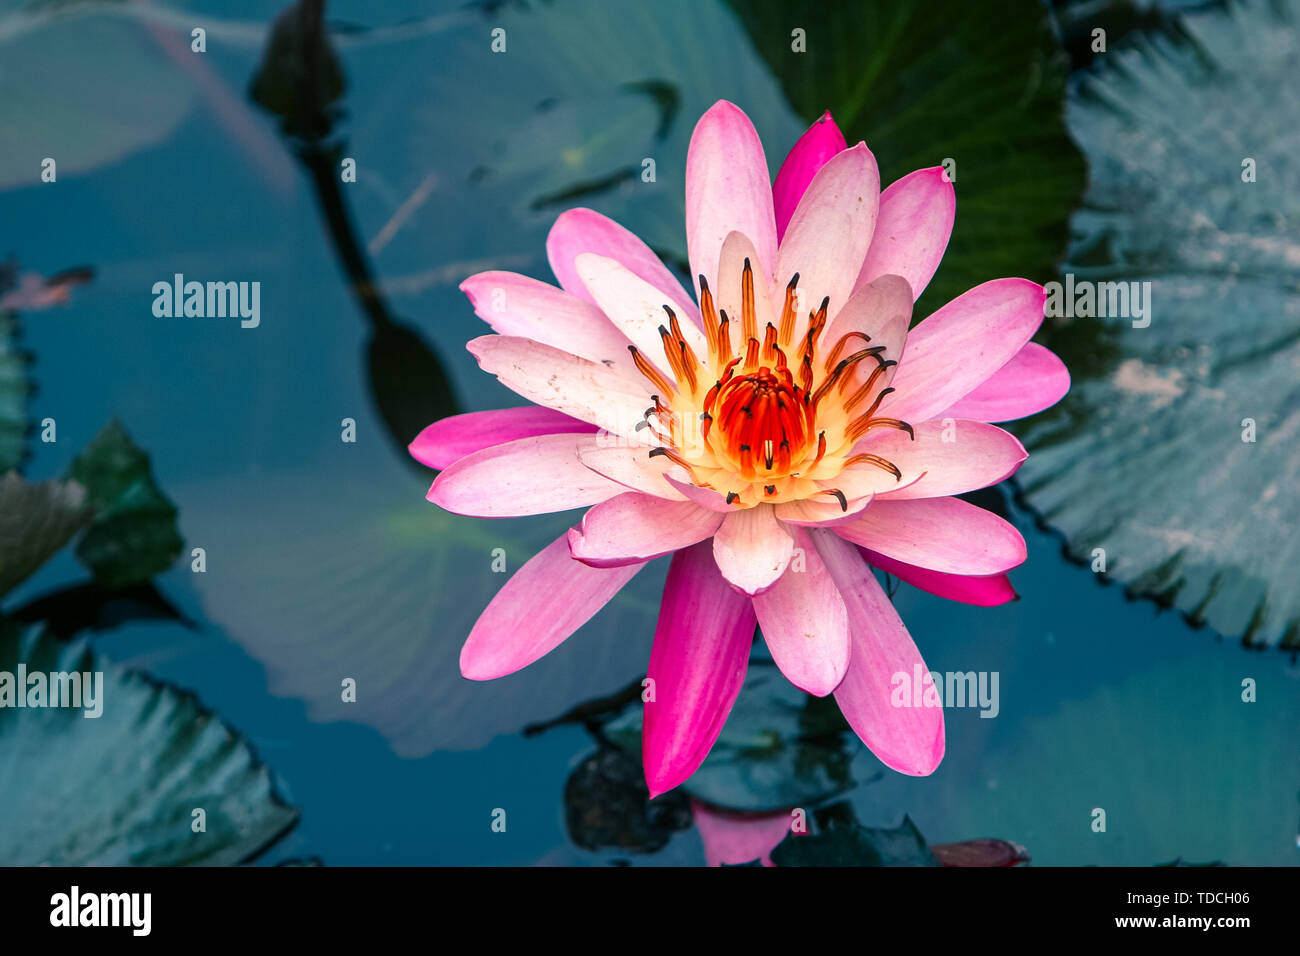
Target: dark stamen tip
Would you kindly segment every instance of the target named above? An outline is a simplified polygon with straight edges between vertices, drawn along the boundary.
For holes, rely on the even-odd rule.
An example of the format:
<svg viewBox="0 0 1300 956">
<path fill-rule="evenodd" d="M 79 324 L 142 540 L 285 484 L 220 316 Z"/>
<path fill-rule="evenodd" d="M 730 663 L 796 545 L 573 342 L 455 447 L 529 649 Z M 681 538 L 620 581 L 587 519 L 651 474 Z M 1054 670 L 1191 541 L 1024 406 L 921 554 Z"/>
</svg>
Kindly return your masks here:
<svg viewBox="0 0 1300 956">
<path fill-rule="evenodd" d="M 841 506 L 842 512 L 847 512 L 847 501 L 846 497 L 842 491 L 838 489 L 830 489 L 828 492 L 836 497 Z"/>
<path fill-rule="evenodd" d="M 729 492 L 726 497 L 726 503 L 729 505 L 739 498 L 738 494 L 734 492 Z"/>
<path fill-rule="evenodd" d="M 800 277 L 798 272 L 793 274 L 792 278 L 788 284 L 787 289 L 793 289 L 796 287 Z"/>
<path fill-rule="evenodd" d="M 774 495 L 776 492 L 776 485 L 766 485 L 765 490 L 766 494 L 770 495 Z"/>
<path fill-rule="evenodd" d="M 744 260 L 743 267 L 746 272 L 751 271 L 751 263 L 749 257 L 746 257 Z"/>
<path fill-rule="evenodd" d="M 653 458 L 667 455 L 670 451 L 665 447 L 661 446 L 650 450 L 648 457 Z"/>
<path fill-rule="evenodd" d="M 701 273 L 698 277 L 700 287 L 702 291 L 707 291 L 709 287 L 706 279 L 704 275 Z"/>
</svg>

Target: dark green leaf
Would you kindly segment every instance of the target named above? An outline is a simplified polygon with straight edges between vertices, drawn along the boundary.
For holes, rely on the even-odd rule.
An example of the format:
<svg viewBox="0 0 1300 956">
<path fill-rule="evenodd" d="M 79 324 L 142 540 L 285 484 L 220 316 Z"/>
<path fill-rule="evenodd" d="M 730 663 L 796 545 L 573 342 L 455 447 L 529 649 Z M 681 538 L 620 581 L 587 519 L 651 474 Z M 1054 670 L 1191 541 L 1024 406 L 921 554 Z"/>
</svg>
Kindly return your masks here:
<svg viewBox="0 0 1300 956">
<path fill-rule="evenodd" d="M 924 4 L 877 1 L 832 4 L 811 0 L 732 0 L 732 5 L 797 112 L 809 123 L 829 108 L 851 144 L 863 139 L 879 161 L 883 186 L 916 169 L 941 165 L 947 157 L 956 161 L 957 218 L 947 254 L 914 314 L 919 318 L 978 283 L 1008 275 L 1042 280 L 1054 272 L 1066 248 L 1068 219 L 1084 189 L 1084 164 L 1065 128 L 1063 110 L 1067 65 L 1041 0 L 1005 0 L 994 9 L 968 0 L 942 0 Z M 795 26 L 806 31 L 807 52 L 793 53 L 791 31 Z M 781 156 L 772 152 L 768 157 L 774 173 Z"/>
<path fill-rule="evenodd" d="M 111 421 L 69 468 L 68 475 L 86 488 L 89 502 L 96 508 L 95 519 L 77 546 L 77 555 L 101 584 L 112 587 L 139 584 L 172 566 L 184 545 L 177 526 L 177 508 L 155 485 L 147 454 L 133 443 L 117 420 Z"/>
<path fill-rule="evenodd" d="M 871 828 L 849 821 L 834 819 L 816 833 L 808 834 L 791 833 L 772 852 L 771 857 L 776 866 L 938 866 L 939 862 L 911 820 L 907 816 L 897 828 Z"/>
<path fill-rule="evenodd" d="M 27 482 L 14 471 L 0 477 L 0 597 L 8 592 L 64 546 L 89 518 L 85 489 L 75 482 L 48 481 L 37 484 Z"/>
</svg>

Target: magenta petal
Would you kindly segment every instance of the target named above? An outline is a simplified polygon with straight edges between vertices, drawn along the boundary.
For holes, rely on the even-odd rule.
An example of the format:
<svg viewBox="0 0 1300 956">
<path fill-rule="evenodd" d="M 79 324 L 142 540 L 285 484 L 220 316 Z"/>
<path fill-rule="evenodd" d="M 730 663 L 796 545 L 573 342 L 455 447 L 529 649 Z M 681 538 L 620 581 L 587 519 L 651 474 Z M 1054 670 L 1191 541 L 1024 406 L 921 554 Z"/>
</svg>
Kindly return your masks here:
<svg viewBox="0 0 1300 956">
<path fill-rule="evenodd" d="M 957 575 L 934 571 L 905 563 L 867 549 L 861 549 L 867 561 L 874 566 L 924 591 L 952 600 L 983 607 L 997 606 L 1014 600 L 1018 597 L 1006 573 L 983 576 Z"/>
<path fill-rule="evenodd" d="M 648 669 L 649 687 L 655 697 L 644 704 L 643 753 L 646 779 L 652 798 L 679 785 L 699 767 L 716 740 L 743 685 L 756 622 L 750 599 L 734 590 L 717 569 L 708 540 L 676 553 L 670 565 Z"/>
<path fill-rule="evenodd" d="M 489 680 L 505 676 L 531 664 L 555 648 L 599 611 L 644 565 L 637 564 L 607 569 L 594 569 L 571 558 L 565 533 L 524 564 L 504 585 L 477 620 L 460 654 L 461 674 L 470 680 Z"/>
<path fill-rule="evenodd" d="M 792 812 L 787 810 L 765 813 L 725 811 L 692 799 L 691 808 L 695 824 L 700 833 L 708 866 L 736 865 L 757 860 L 764 866 L 774 866 L 769 854 L 791 832 Z"/>
<path fill-rule="evenodd" d="M 891 274 L 903 277 L 911 288 L 914 299 L 919 299 L 937 269 L 947 247 L 954 223 L 956 202 L 953 184 L 947 180 L 940 166 L 915 171 L 899 179 L 883 191 L 875 231 L 857 281 L 859 287 L 883 275 Z"/>
<path fill-rule="evenodd" d="M 560 284 L 566 291 L 589 302 L 596 302 L 577 272 L 575 260 L 581 253 L 596 253 L 616 260 L 637 276 L 659 289 L 671 303 L 698 325 L 698 309 L 678 280 L 653 251 L 636 235 L 613 220 L 587 208 L 569 209 L 559 216 L 547 237 L 547 255 L 552 270 Z"/>
<path fill-rule="evenodd" d="M 562 433 L 585 434 L 596 433 L 597 427 L 552 409 L 532 405 L 512 408 L 465 413 L 442 419 L 424 428 L 408 447 L 409 454 L 428 467 L 441 470 L 467 455 L 506 442 L 528 437 Z"/>
<path fill-rule="evenodd" d="M 1070 374 L 1060 358 L 1043 346 L 1029 342 L 1011 360 L 988 379 L 955 403 L 939 417 L 944 418 L 968 418 L 988 422 L 1003 422 L 1027 417 L 1052 406 L 1068 392 L 1070 385 Z"/>
<path fill-rule="evenodd" d="M 921 776 L 931 774 L 942 760 L 945 748 L 943 707 L 894 706 L 895 675 L 906 674 L 908 681 L 929 671 L 906 628 L 858 550 L 829 532 L 820 529 L 809 532 L 845 603 L 849 616 L 852 645 L 848 671 L 834 695 L 847 721 L 870 750 L 889 767 L 902 773 Z"/>
<path fill-rule="evenodd" d="M 846 139 L 828 110 L 797 141 L 782 164 L 773 186 L 773 193 L 778 242 L 784 234 L 787 225 L 805 191 L 815 175 L 833 156 L 847 147 Z"/>
</svg>

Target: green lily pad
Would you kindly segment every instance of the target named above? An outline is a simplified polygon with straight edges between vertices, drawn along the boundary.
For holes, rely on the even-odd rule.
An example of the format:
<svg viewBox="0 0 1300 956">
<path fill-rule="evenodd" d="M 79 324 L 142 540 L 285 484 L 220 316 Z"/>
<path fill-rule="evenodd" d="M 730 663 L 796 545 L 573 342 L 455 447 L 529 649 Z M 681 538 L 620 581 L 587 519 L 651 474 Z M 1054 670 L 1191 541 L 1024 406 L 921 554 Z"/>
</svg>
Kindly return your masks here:
<svg viewBox="0 0 1300 956">
<path fill-rule="evenodd" d="M 111 421 L 70 466 L 67 475 L 87 489 L 89 503 L 95 508 L 95 518 L 77 546 L 77 557 L 91 570 L 100 583 L 114 588 L 141 583 L 172 566 L 184 545 L 177 526 L 177 508 L 156 486 L 149 463 L 149 456 L 132 441 L 117 420 Z"/>
<path fill-rule="evenodd" d="M 741 811 L 769 811 L 812 806 L 847 791 L 863 781 L 855 779 L 850 765 L 862 747 L 849 729 L 832 698 L 815 698 L 789 684 L 768 658 L 752 659 L 745 684 L 721 733 L 701 767 L 681 786 L 686 793 L 716 807 Z M 606 729 L 610 741 L 640 758 L 642 707 L 632 707 Z"/>
<path fill-rule="evenodd" d="M 811 0 L 732 0 L 731 4 L 781 84 L 787 98 L 808 125 L 829 108 L 850 143 L 865 139 L 880 164 L 883 185 L 917 169 L 955 160 L 956 223 L 944 260 L 914 312 L 918 319 L 977 284 L 1002 276 L 1023 276 L 1040 281 L 1054 272 L 1067 247 L 1069 216 L 1079 201 L 1085 182 L 1083 161 L 1065 129 L 1063 109 L 1068 63 L 1052 27 L 1047 6 L 1038 0 L 1005 0 L 995 10 L 967 0 L 940 0 L 924 4 L 871 1 L 833 4 Z M 803 29 L 807 52 L 793 52 L 793 30 Z M 774 173 L 780 155 L 770 153 Z"/>
<path fill-rule="evenodd" d="M 1294 80 L 1300 69 L 1300 3 L 1240 5 L 1184 17 L 1185 42 L 1137 36 L 1128 49 L 1112 51 L 1079 84 L 1068 111 L 1071 129 L 1089 154 L 1093 183 L 1073 225 L 1078 237 L 1065 270 L 1077 280 L 1150 283 L 1147 316 L 1065 319 L 1051 336 L 1073 371 L 1075 384 L 1066 400 L 1022 432 L 1031 455 L 1018 475 L 1027 503 L 1067 538 L 1070 555 L 1090 564 L 1104 551 L 1105 571 L 1133 592 L 1182 609 L 1190 620 L 1251 644 L 1300 648 L 1300 590 L 1295 587 L 1300 541 L 1293 531 L 1295 503 L 1300 493 L 1300 240 L 1300 176 L 1293 158 L 1300 147 L 1300 101 Z M 1257 181 L 1245 181 L 1249 159 Z"/>
<path fill-rule="evenodd" d="M 232 865 L 250 859 L 292 828 L 300 813 L 279 797 L 268 769 L 258 761 L 247 742 L 199 704 L 193 695 L 108 663 L 82 643 L 65 644 L 42 637 L 38 631 L 0 622 L 0 671 L 16 675 L 21 664 L 29 675 L 53 672 L 103 674 L 95 695 L 100 716 L 92 718 L 84 707 L 0 707 L 0 788 L 5 824 L 0 830 L 0 866 Z M 204 832 L 194 832 L 197 808 L 204 811 Z"/>
<path fill-rule="evenodd" d="M 14 471 L 0 477 L 0 596 L 4 595 L 65 546 L 90 517 L 85 489 L 75 482 L 46 481 L 38 484 L 27 482 Z"/>
</svg>

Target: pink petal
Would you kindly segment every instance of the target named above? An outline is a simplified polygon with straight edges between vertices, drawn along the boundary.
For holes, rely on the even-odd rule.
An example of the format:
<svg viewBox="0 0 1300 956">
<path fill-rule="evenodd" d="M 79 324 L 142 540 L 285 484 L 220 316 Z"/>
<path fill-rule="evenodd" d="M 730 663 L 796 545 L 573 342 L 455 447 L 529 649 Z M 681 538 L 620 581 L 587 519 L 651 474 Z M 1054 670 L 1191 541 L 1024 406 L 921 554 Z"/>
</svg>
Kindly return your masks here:
<svg viewBox="0 0 1300 956">
<path fill-rule="evenodd" d="M 585 513 L 579 528 L 570 529 L 568 536 L 572 557 L 594 567 L 607 567 L 643 562 L 694 544 L 712 535 L 721 523 L 721 516 L 703 509 L 688 501 L 672 501 L 628 491 L 597 505 Z"/>
<path fill-rule="evenodd" d="M 585 466 L 629 489 L 660 498 L 679 501 L 687 499 L 671 483 L 670 472 L 683 470 L 665 457 L 650 458 L 648 446 L 619 444 L 612 440 L 607 444 L 599 444 L 594 448 L 580 450 L 579 457 Z"/>
<path fill-rule="evenodd" d="M 771 852 L 791 831 L 792 811 L 783 810 L 772 813 L 749 813 L 721 810 L 692 799 L 691 806 L 694 822 L 701 836 L 708 866 L 736 865 L 759 860 L 763 866 L 772 867 Z"/>
<path fill-rule="evenodd" d="M 649 384 L 643 379 L 525 338 L 487 334 L 472 340 L 466 345 L 484 370 L 495 375 L 504 385 L 528 400 L 598 426 L 636 445 L 644 442 L 635 429 L 651 402 Z"/>
<path fill-rule="evenodd" d="M 675 554 L 669 569 L 647 674 L 655 697 L 645 704 L 642 742 L 646 779 L 652 798 L 681 784 L 700 766 L 716 740 L 743 684 L 755 629 L 755 618 L 750 599 L 731 588 L 716 569 L 708 542 L 702 542 Z"/>
<path fill-rule="evenodd" d="M 578 273 L 610 324 L 624 340 L 622 362 L 631 359 L 626 348 L 629 342 L 672 381 L 674 377 L 665 355 L 665 347 L 659 329 L 669 326 L 669 318 L 665 310 L 666 298 L 661 291 L 630 271 L 613 259 L 592 253 L 582 253 L 575 261 Z M 699 327 L 691 323 L 678 321 L 683 336 L 698 358 L 708 360 L 707 342 Z M 706 374 L 701 367 L 701 378 Z"/>
<path fill-rule="evenodd" d="M 1070 385 L 1070 374 L 1060 358 L 1043 346 L 1030 342 L 1024 346 L 1009 362 L 964 397 L 955 402 L 941 417 L 968 418 L 992 422 L 1009 421 L 1029 416 L 1052 406 L 1068 392 Z"/>
<path fill-rule="evenodd" d="M 688 317 L 698 326 L 698 311 L 693 301 L 674 275 L 648 246 L 631 232 L 611 219 L 587 208 L 574 208 L 561 213 L 547 236 L 547 254 L 550 265 L 562 287 L 573 295 L 591 302 L 595 301 L 578 275 L 574 264 L 577 256 L 585 252 L 594 252 L 617 260 L 632 272 L 661 291 L 678 311 L 679 315 Z"/>
<path fill-rule="evenodd" d="M 771 181 L 761 142 L 748 117 L 732 103 L 720 100 L 701 117 L 692 134 L 686 165 L 686 229 L 692 277 L 697 283 L 701 274 L 712 283 L 718 273 L 718 263 L 724 239 L 733 231 L 741 232 L 754 243 L 759 260 L 770 270 L 778 258 Z"/>
<path fill-rule="evenodd" d="M 979 386 L 1010 361 L 1036 332 L 1044 317 L 1045 293 L 1042 286 L 1024 279 L 996 279 L 978 286 L 940 308 L 908 334 L 905 357 L 891 383 L 896 391 L 883 402 L 880 413 L 916 424 L 934 417 Z"/>
<path fill-rule="evenodd" d="M 907 564 L 866 549 L 862 549 L 865 558 L 872 565 L 920 589 L 944 598 L 978 606 L 997 606 L 1014 600 L 1017 596 L 1007 575 L 970 576 L 947 574 Z"/>
<path fill-rule="evenodd" d="M 838 153 L 817 172 L 792 217 L 777 256 L 774 279 L 781 292 L 794 274 L 799 273 L 798 291 L 803 308 L 795 328 L 796 341 L 807 328 L 807 312 L 818 309 L 824 298 L 829 298 L 829 315 L 833 317 L 849 300 L 875 228 L 879 204 L 879 174 L 875 158 L 863 143 Z"/>
<path fill-rule="evenodd" d="M 800 137 L 785 159 L 777 175 L 773 188 L 774 206 L 778 241 L 782 237 L 798 203 L 815 175 L 832 157 L 848 147 L 845 138 L 828 110 Z"/>
<path fill-rule="evenodd" d="M 699 506 L 711 511 L 723 514 L 737 513 L 737 507 L 727 502 L 726 496 L 715 490 L 694 485 L 689 481 L 671 474 L 665 474 L 666 481 L 682 496 L 690 500 Z M 682 470 L 682 475 L 687 474 Z"/>
<path fill-rule="evenodd" d="M 902 471 L 905 482 L 916 475 L 918 479 L 895 489 L 878 492 L 879 500 L 891 500 L 944 497 L 963 493 L 994 485 L 1013 474 L 1027 457 L 1027 452 L 1014 436 L 996 426 L 977 421 L 946 419 L 937 419 L 914 426 L 915 440 L 899 430 L 873 430 L 854 446 L 854 452 L 876 454 L 893 463 Z"/>
<path fill-rule="evenodd" d="M 795 546 L 801 550 L 789 568 L 771 588 L 753 598 L 753 604 L 763 636 L 775 662 L 787 679 L 797 687 L 820 698 L 832 692 L 843 679 L 849 664 L 850 641 L 847 611 L 835 585 L 806 532 L 801 529 L 795 532 Z"/>
<path fill-rule="evenodd" d="M 904 674 L 911 680 L 915 674 L 929 672 L 903 622 L 857 550 L 828 531 L 816 530 L 809 533 L 844 601 L 848 612 L 852 644 L 848 671 L 834 696 L 849 724 L 872 752 L 886 765 L 902 773 L 921 776 L 931 774 L 942 760 L 945 748 L 943 707 L 893 706 L 895 675 Z"/>
<path fill-rule="evenodd" d="M 470 300 L 477 314 L 495 331 L 503 335 L 525 337 L 596 362 L 613 363 L 634 371 L 628 351 L 629 341 L 596 306 L 549 284 L 510 272 L 483 272 L 466 279 L 460 287 Z"/>
<path fill-rule="evenodd" d="M 860 546 L 910 564 L 936 571 L 961 575 L 988 575 L 1003 572 L 1022 563 L 1027 555 L 1025 542 L 1017 529 L 999 516 L 960 499 L 948 497 L 911 500 L 888 500 L 877 497 L 856 521 L 833 527 L 834 533 Z"/>
<path fill-rule="evenodd" d="M 595 426 L 545 407 L 531 405 L 512 408 L 465 413 L 442 419 L 424 428 L 408 447 L 410 454 L 418 461 L 434 469 L 444 469 L 460 458 L 499 444 L 527 437 L 562 433 L 589 434 L 597 431 Z"/>
<path fill-rule="evenodd" d="M 857 289 L 846 304 L 828 323 L 820 338 L 827 355 L 844 335 L 855 332 L 870 336 L 869 344 L 856 337 L 849 339 L 839 353 L 842 361 L 865 347 L 883 347 L 881 359 L 893 363 L 878 380 L 869 399 L 860 407 L 865 407 L 880 390 L 890 385 L 904 354 L 913 305 L 912 292 L 906 281 L 897 276 L 883 275 Z M 843 394 L 850 395 L 868 379 L 878 366 L 876 360 L 860 360 L 852 369 L 850 381 L 844 387 Z"/>
<path fill-rule="evenodd" d="M 772 506 L 761 504 L 727 514 L 713 539 L 714 558 L 724 578 L 748 594 L 756 594 L 772 586 L 786 570 L 793 552 L 794 542 L 791 533 L 777 520 Z"/>
<path fill-rule="evenodd" d="M 594 445 L 595 437 L 586 435 L 554 434 L 519 439 L 490 447 L 460 459 L 439 473 L 427 494 L 428 500 L 453 513 L 483 517 L 521 516 L 557 512 L 596 504 L 624 492 L 623 486 L 594 472 L 579 460 L 579 451 Z"/>
<path fill-rule="evenodd" d="M 871 243 L 857 280 L 859 286 L 883 275 L 892 274 L 900 276 L 908 282 L 914 296 L 918 299 L 937 269 L 948 244 L 955 218 L 955 193 L 953 184 L 946 179 L 942 167 L 933 167 L 914 171 L 891 184 L 881 195 L 879 216 Z"/>
<path fill-rule="evenodd" d="M 571 558 L 565 533 L 528 561 L 507 581 L 476 622 L 460 654 L 461 673 L 470 680 L 489 680 L 508 675 L 543 657 L 585 623 L 619 591 L 643 566 L 639 564 L 609 569 L 594 569 Z"/>
</svg>

